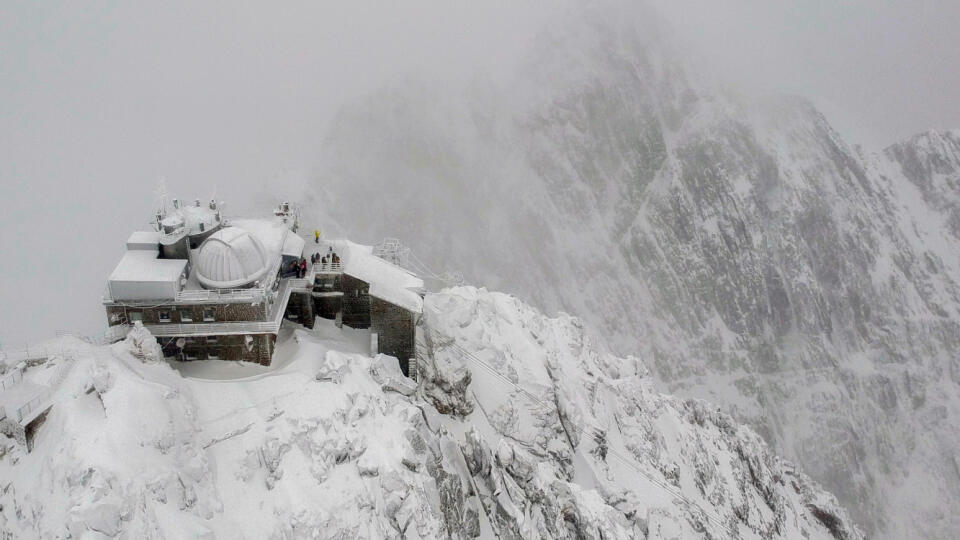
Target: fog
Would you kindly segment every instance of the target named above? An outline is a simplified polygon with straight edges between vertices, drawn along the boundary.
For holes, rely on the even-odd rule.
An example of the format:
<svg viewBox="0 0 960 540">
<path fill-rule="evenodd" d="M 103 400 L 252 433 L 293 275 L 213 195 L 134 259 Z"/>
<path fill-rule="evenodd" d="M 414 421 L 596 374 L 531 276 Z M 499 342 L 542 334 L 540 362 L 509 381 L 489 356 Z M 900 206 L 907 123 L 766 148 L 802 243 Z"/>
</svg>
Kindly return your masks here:
<svg viewBox="0 0 960 540">
<path fill-rule="evenodd" d="M 563 9 L 557 2 L 495 2 L 482 4 L 433 2 L 327 4 L 290 2 L 279 5 L 248 3 L 96 3 L 90 7 L 68 2 L 4 3 L 0 6 L 0 220 L 1 276 L 0 347 L 48 337 L 54 330 L 95 331 L 105 325 L 98 297 L 131 229 L 147 227 L 161 179 L 171 195 L 228 200 L 228 212 L 256 208 L 297 192 L 311 177 L 327 123 L 340 107 L 401 77 L 424 77 L 442 88 L 447 82 L 501 77 L 514 71 L 521 52 Z M 671 2 L 656 0 L 679 36 L 729 80 L 750 90 L 795 92 L 811 98 L 846 135 L 874 149 L 926 128 L 960 126 L 960 108 L 955 99 L 959 80 L 960 6 L 950 2 L 814 2 L 767 3 L 753 0 Z"/>
</svg>

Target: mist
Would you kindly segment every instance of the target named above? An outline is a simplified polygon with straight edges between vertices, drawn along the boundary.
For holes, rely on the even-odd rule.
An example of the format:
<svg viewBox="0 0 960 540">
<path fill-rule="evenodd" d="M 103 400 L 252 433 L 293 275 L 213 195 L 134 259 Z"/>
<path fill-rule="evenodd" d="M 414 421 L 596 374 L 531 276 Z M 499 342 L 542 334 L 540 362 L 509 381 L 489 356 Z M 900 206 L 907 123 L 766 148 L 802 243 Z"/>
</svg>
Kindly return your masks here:
<svg viewBox="0 0 960 540">
<path fill-rule="evenodd" d="M 405 76 L 431 81 L 438 93 L 471 80 L 504 80 L 515 74 L 518 59 L 540 31 L 573 7 L 552 2 L 462 4 L 416 2 L 399 5 L 294 2 L 279 6 L 245 3 L 140 5 L 100 2 L 85 6 L 60 1 L 55 3 L 4 3 L 0 10 L 0 194 L 3 200 L 0 271 L 6 279 L 0 301 L 7 308 L 0 316 L 0 345 L 41 338 L 53 329 L 92 332 L 103 326 L 99 294 L 131 228 L 146 228 L 162 180 L 171 196 L 223 199 L 230 211 L 259 210 L 274 200 L 297 195 L 312 178 L 328 124 L 339 109 Z M 674 32 L 728 80 L 747 90 L 792 92 L 811 98 L 846 135 L 875 149 L 925 128 L 960 125 L 960 109 L 953 98 L 960 79 L 957 23 L 960 7 L 950 2 L 827 3 L 810 1 L 778 4 L 741 0 L 719 6 L 704 1 L 658 2 L 653 4 L 665 14 Z"/>
</svg>

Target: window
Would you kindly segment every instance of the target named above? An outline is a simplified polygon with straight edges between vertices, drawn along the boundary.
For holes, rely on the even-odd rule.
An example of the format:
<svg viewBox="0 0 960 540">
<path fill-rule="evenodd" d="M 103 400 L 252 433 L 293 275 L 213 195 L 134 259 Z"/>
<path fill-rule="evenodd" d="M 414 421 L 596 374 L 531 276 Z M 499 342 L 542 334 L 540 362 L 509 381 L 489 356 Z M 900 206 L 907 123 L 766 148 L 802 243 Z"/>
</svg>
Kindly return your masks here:
<svg viewBox="0 0 960 540">
<path fill-rule="evenodd" d="M 187 360 L 197 360 L 198 358 L 196 352 L 186 352 L 184 353 L 186 361 Z"/>
<path fill-rule="evenodd" d="M 163 323 L 170 322 L 170 311 L 166 310 L 161 310 L 159 311 L 158 312 L 158 320 Z"/>
<path fill-rule="evenodd" d="M 138 321 L 142 322 L 143 316 L 142 312 L 129 312 L 128 315 L 131 323 Z"/>
<path fill-rule="evenodd" d="M 181 322 L 191 322 L 193 321 L 192 312 L 191 310 L 181 310 L 180 312 L 180 316 Z"/>
<path fill-rule="evenodd" d="M 214 350 L 212 350 L 208 352 L 207 357 L 209 360 L 217 360 L 219 359 L 219 355 L 218 351 Z"/>
<path fill-rule="evenodd" d="M 218 336 L 208 336 L 206 341 L 207 341 L 208 344 L 214 344 L 218 342 Z"/>
<path fill-rule="evenodd" d="M 215 320 L 214 309 L 212 308 L 204 308 L 203 313 L 203 320 L 206 321 L 213 321 Z"/>
</svg>

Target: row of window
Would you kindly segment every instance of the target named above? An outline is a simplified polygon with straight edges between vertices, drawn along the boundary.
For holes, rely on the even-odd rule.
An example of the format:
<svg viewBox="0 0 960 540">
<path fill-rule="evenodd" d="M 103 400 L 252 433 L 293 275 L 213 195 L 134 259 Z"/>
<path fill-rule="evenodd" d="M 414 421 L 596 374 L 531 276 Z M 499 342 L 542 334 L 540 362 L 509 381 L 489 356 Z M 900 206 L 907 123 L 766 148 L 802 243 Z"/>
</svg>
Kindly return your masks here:
<svg viewBox="0 0 960 540">
<path fill-rule="evenodd" d="M 203 308 L 203 322 L 211 322 L 216 320 L 214 309 L 210 308 Z M 158 322 L 165 323 L 171 322 L 171 311 L 167 310 L 158 310 Z M 180 310 L 180 321 L 186 323 L 193 322 L 194 320 L 192 310 Z M 142 312 L 129 312 L 129 318 L 131 322 L 142 321 L 143 316 Z"/>
</svg>

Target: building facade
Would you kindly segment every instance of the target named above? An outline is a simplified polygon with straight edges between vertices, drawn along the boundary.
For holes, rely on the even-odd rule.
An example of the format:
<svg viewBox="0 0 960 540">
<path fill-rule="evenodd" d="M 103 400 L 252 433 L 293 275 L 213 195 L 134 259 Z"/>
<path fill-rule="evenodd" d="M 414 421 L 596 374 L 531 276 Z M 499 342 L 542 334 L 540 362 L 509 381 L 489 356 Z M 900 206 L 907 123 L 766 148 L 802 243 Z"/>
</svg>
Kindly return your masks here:
<svg viewBox="0 0 960 540">
<path fill-rule="evenodd" d="M 370 352 L 397 356 L 406 375 L 409 361 L 415 357 L 415 327 L 422 311 L 423 282 L 415 275 L 372 254 L 371 248 L 346 241 L 306 242 L 296 234 L 300 218 L 287 202 L 281 205 L 270 219 L 224 219 L 218 203 L 182 205 L 175 199 L 172 211 L 164 208 L 156 213 L 156 231 L 134 232 L 128 240 L 126 252 L 111 275 L 103 299 L 109 326 L 142 322 L 158 340 L 166 356 L 182 360 L 235 360 L 270 365 L 278 334 L 285 319 L 312 329 L 317 316 L 356 329 L 368 329 L 376 348 Z M 309 260 L 306 273 L 293 264 Z"/>
</svg>

